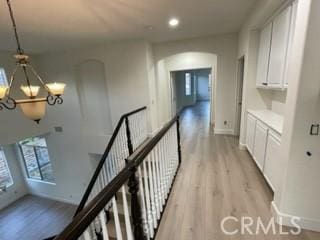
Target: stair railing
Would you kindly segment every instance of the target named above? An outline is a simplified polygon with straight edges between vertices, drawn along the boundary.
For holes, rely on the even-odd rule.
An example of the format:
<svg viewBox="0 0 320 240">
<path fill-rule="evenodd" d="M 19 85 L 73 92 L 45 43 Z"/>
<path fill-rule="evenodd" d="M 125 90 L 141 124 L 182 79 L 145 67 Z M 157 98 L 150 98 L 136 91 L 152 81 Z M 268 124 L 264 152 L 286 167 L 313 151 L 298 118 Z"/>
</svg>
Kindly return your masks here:
<svg viewBox="0 0 320 240">
<path fill-rule="evenodd" d="M 172 189 L 172 186 L 181 163 L 180 137 L 179 130 L 179 118 L 175 117 L 161 130 L 141 148 L 140 148 L 127 158 L 127 164 L 125 168 L 121 170 L 117 176 L 93 198 L 65 229 L 62 233 L 57 236 L 54 240 L 91 240 L 95 239 L 102 240 L 116 239 L 141 240 L 155 239 L 158 228 Z M 119 209 L 123 209 L 124 220 L 121 222 L 119 216 Z M 110 216 L 109 211 L 111 207 L 113 217 Z M 120 194 L 121 198 L 116 194 Z"/>
<path fill-rule="evenodd" d="M 125 159 L 147 139 L 147 122 L 146 107 L 143 107 L 127 113 L 121 116 L 106 148 L 91 179 L 74 215 L 75 216 L 81 211 L 82 211 L 86 204 L 96 196 L 101 190 L 107 186 L 110 181 L 118 175 L 121 170 L 126 166 Z"/>
</svg>

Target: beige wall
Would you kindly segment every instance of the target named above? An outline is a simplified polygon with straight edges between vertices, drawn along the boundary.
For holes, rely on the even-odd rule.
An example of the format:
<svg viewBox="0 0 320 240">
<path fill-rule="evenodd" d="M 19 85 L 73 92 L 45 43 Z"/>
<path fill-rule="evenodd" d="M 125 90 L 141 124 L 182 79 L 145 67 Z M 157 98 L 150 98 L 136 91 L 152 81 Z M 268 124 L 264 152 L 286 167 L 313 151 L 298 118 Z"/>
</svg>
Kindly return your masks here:
<svg viewBox="0 0 320 240">
<path fill-rule="evenodd" d="M 147 43 L 143 41 L 125 41 L 86 49 L 57 52 L 34 56 L 31 59 L 42 76 L 47 82 L 65 82 L 67 85 L 63 104 L 55 107 L 48 106 L 45 118 L 37 125 L 33 122 L 24 118 L 19 109 L 15 111 L 7 111 L 0 116 L 0 124 L 5 127 L 0 128 L 0 144 L 4 145 L 16 142 L 27 137 L 43 134 L 47 134 L 47 143 L 57 184 L 49 184 L 30 180 L 26 181 L 29 192 L 51 198 L 76 203 L 80 200 L 85 189 L 92 175 L 93 169 L 89 154 L 101 154 L 104 150 L 112 132 L 113 128 L 123 113 L 142 106 L 149 106 L 150 99 L 149 92 L 149 79 L 147 65 Z M 8 76 L 14 66 L 14 60 L 10 53 L 0 53 L 0 66 L 4 66 Z M 85 68 L 79 71 L 79 63 L 96 61 L 104 65 L 104 69 L 95 67 Z M 90 81 L 95 82 L 100 81 L 105 78 L 106 84 L 100 84 L 100 88 L 96 89 L 90 85 Z M 105 127 L 97 118 L 102 116 L 97 110 L 104 111 Z M 79 83 L 82 90 L 86 92 L 84 101 L 79 97 Z M 63 132 L 54 132 L 55 125 L 63 127 Z M 83 83 L 85 79 L 80 78 L 78 74 L 93 78 Z M 89 109 L 84 109 L 82 104 L 85 101 Z M 93 91 L 102 96 L 98 98 L 94 95 Z M 86 75 L 82 71 L 88 71 Z M 93 110 L 92 106 L 96 106 Z"/>
<path fill-rule="evenodd" d="M 160 124 L 166 122 L 170 117 L 170 80 L 169 71 L 201 68 L 213 68 L 213 74 L 215 78 L 216 95 L 213 96 L 216 108 L 211 111 L 214 114 L 213 119 L 215 119 L 215 130 L 224 133 L 233 134 L 235 125 L 236 89 L 236 62 L 238 38 L 237 34 L 223 35 L 170 42 L 155 44 L 154 49 L 155 63 L 157 67 L 157 81 L 161 92 L 159 95 L 159 110 L 162 111 L 160 118 Z M 224 121 L 227 121 L 227 125 L 224 125 Z"/>
</svg>

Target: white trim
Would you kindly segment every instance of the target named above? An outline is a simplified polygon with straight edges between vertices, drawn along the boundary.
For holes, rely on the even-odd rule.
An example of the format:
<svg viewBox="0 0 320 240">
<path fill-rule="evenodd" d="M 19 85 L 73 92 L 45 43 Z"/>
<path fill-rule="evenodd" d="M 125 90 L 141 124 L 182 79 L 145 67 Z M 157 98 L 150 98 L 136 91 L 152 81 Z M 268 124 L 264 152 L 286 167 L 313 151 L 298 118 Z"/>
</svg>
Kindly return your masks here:
<svg viewBox="0 0 320 240">
<path fill-rule="evenodd" d="M 320 232 L 320 221 L 315 219 L 311 219 L 305 218 L 299 216 L 295 216 L 284 213 L 281 212 L 276 205 L 274 201 L 272 201 L 271 206 L 271 210 L 272 214 L 276 220 L 277 223 L 285 226 L 294 227 L 296 227 L 291 224 L 291 220 L 294 216 L 294 218 L 300 218 L 299 224 L 302 229 L 309 230 L 313 231 Z"/>
<path fill-rule="evenodd" d="M 246 150 L 247 150 L 247 145 L 240 142 L 239 143 L 239 149 L 243 151 Z"/>
<path fill-rule="evenodd" d="M 50 182 L 43 180 L 37 179 L 26 177 L 26 181 L 34 182 L 39 183 L 51 185 L 56 186 L 56 183 Z"/>
<path fill-rule="evenodd" d="M 234 135 L 234 129 L 218 129 L 214 128 L 214 134 L 223 135 Z"/>
<path fill-rule="evenodd" d="M 33 192 L 34 191 L 30 191 L 30 193 L 29 194 L 43 198 L 55 201 L 66 203 L 76 205 L 80 204 L 79 203 L 78 201 L 67 199 L 57 197 L 53 197 L 46 194 Z"/>
</svg>

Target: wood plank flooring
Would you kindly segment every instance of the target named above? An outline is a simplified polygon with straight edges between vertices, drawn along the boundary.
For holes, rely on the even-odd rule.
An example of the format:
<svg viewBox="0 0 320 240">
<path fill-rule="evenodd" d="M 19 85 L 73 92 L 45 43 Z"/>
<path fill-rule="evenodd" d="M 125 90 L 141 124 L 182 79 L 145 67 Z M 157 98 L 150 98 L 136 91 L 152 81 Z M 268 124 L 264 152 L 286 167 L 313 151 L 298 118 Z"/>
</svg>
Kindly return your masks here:
<svg viewBox="0 0 320 240">
<path fill-rule="evenodd" d="M 270 205 L 273 195 L 263 177 L 247 152 L 238 150 L 238 138 L 224 135 L 215 135 L 209 125 L 209 102 L 200 102 L 184 110 L 181 117 L 182 141 L 182 164 L 175 183 L 156 238 L 158 240 L 249 240 L 253 239 L 260 240 L 320 240 L 320 233 L 303 231 L 299 236 L 274 234 L 243 235 L 239 234 L 230 236 L 223 233 L 220 226 L 221 220 L 225 217 L 232 216 L 238 218 L 250 216 L 256 219 L 260 216 L 265 224 L 271 217 Z M 226 224 L 228 231 L 239 229 L 240 223 Z"/>
<path fill-rule="evenodd" d="M 76 206 L 33 196 L 27 195 L 0 211 L 0 240 L 42 240 L 61 232 L 67 224 L 71 221 L 72 217 L 76 210 Z"/>
</svg>

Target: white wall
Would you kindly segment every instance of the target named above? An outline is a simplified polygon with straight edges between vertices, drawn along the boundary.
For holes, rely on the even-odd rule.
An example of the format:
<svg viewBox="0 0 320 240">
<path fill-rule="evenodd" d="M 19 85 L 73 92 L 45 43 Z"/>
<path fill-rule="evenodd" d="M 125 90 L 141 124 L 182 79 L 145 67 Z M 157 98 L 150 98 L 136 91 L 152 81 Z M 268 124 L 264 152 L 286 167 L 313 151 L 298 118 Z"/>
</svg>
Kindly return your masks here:
<svg viewBox="0 0 320 240">
<path fill-rule="evenodd" d="M 280 166 L 284 170 L 283 179 L 283 187 L 281 191 L 275 193 L 275 203 L 281 214 L 285 214 L 291 216 L 297 216 L 302 218 L 301 225 L 305 228 L 317 231 L 320 231 L 320 189 L 317 184 L 320 180 L 319 168 L 320 170 L 320 153 L 319 149 L 320 143 L 320 136 L 310 136 L 309 131 L 312 123 L 320 123 L 320 83 L 319 79 L 320 73 L 319 62 L 320 56 L 319 39 L 320 31 L 319 27 L 320 21 L 320 1 L 316 0 L 299 1 L 298 7 L 297 20 L 293 45 L 294 52 L 289 61 L 288 77 L 290 78 L 290 88 L 288 89 L 287 104 L 285 115 L 285 122 L 282 139 L 282 157 L 286 161 L 286 166 Z M 311 151 L 312 156 L 307 156 L 306 151 Z"/>
<path fill-rule="evenodd" d="M 6 145 L 4 146 L 3 147 L 4 151 L 7 161 L 9 169 L 10 170 L 13 181 L 13 185 L 7 188 L 7 191 L 3 193 L 0 193 L 0 209 L 4 208 L 12 202 L 27 194 L 28 190 L 22 173 L 19 160 L 18 160 L 16 152 L 14 146 L 10 145 Z"/>
<path fill-rule="evenodd" d="M 176 86 L 176 107 L 177 112 L 181 111 L 184 107 L 189 106 L 195 104 L 196 99 L 195 84 L 194 72 L 192 71 L 180 71 L 172 73 L 175 75 L 174 79 Z M 186 96 L 185 91 L 185 74 L 190 72 L 191 76 L 191 95 Z"/>
<path fill-rule="evenodd" d="M 196 79 L 197 84 L 196 95 L 197 100 L 200 101 L 204 100 L 206 101 L 210 100 L 209 82 L 209 78 L 210 70 L 198 70 L 195 72 L 197 81 Z"/>
<path fill-rule="evenodd" d="M 238 38 L 236 33 L 225 35 L 177 41 L 155 44 L 154 47 L 155 62 L 157 69 L 156 73 L 159 89 L 158 98 L 159 96 L 159 108 L 161 111 L 159 118 L 160 125 L 169 120 L 170 116 L 170 81 L 169 72 L 179 70 L 203 68 L 213 68 L 216 90 L 217 93 L 214 97 L 213 101 L 215 102 L 216 108 L 211 111 L 214 115 L 215 121 L 215 131 L 223 133 L 233 133 L 234 127 L 236 100 L 236 67 L 237 45 Z M 227 125 L 224 125 L 224 121 L 227 121 Z"/>
<path fill-rule="evenodd" d="M 243 88 L 243 92 L 242 111 L 240 131 L 240 144 L 245 145 L 246 120 L 246 116 L 245 116 L 247 109 L 267 109 L 272 110 L 280 114 L 284 114 L 286 97 L 286 92 L 274 91 L 258 89 L 256 87 L 256 79 L 257 61 L 259 44 L 260 32 L 259 28 L 263 25 L 286 0 L 265 0 L 263 1 L 259 1 L 243 26 L 239 34 L 238 51 L 238 58 L 245 57 Z"/>
<path fill-rule="evenodd" d="M 93 169 L 90 154 L 101 154 L 105 148 L 113 128 L 123 113 L 142 106 L 149 106 L 150 101 L 149 90 L 149 79 L 147 65 L 147 43 L 143 41 L 126 41 L 113 44 L 109 44 L 92 48 L 62 52 L 50 53 L 42 55 L 33 56 L 32 59 L 38 71 L 47 82 L 65 82 L 67 85 L 63 104 L 55 107 L 48 106 L 46 117 L 37 125 L 33 122 L 24 118 L 19 109 L 15 111 L 7 111 L 0 114 L 0 124 L 7 126 L 0 129 L 0 144 L 10 144 L 31 136 L 46 134 L 49 152 L 56 180 L 56 184 L 49 184 L 31 180 L 26 180 L 29 192 L 55 199 L 75 203 L 79 202 L 92 175 Z M 8 73 L 13 69 L 14 63 L 10 53 L 0 53 L 0 66 L 4 66 Z M 88 61 L 103 63 L 104 67 L 92 66 L 78 69 L 81 64 Z M 91 88 L 90 81 L 99 82 L 99 98 L 93 96 L 97 89 Z M 101 124 L 99 109 L 104 112 L 103 117 L 106 121 L 105 126 Z M 63 127 L 63 132 L 54 132 L 55 125 Z M 92 79 L 83 79 L 83 75 L 89 78 L 92 74 Z M 101 83 L 101 79 L 106 79 L 106 84 Z M 80 98 L 78 94 L 82 92 L 86 92 Z M 81 72 L 82 78 L 78 77 Z M 86 100 L 81 101 L 82 97 Z"/>
</svg>

